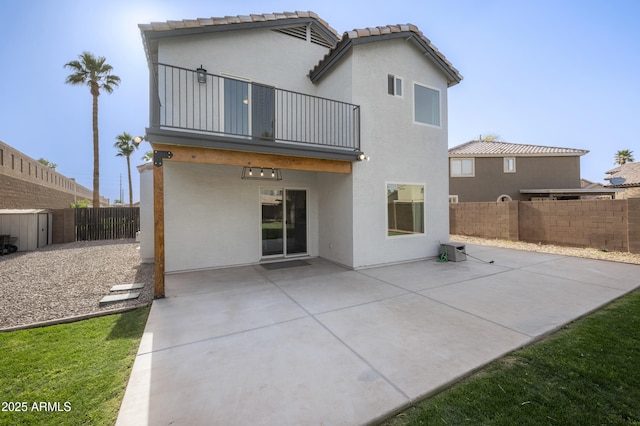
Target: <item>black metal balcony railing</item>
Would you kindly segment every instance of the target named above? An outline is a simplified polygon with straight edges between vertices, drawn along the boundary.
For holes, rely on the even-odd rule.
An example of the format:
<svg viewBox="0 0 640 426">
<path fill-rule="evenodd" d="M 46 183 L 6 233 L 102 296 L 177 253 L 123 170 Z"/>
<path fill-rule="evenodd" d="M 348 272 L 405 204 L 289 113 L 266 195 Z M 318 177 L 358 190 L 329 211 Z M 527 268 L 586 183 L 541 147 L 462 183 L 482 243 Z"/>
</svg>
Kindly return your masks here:
<svg viewBox="0 0 640 426">
<path fill-rule="evenodd" d="M 241 142 L 251 141 L 311 144 L 323 147 L 357 151 L 360 147 L 359 106 L 338 101 L 312 96 L 236 79 L 207 74 L 205 83 L 199 83 L 196 71 L 162 64 L 158 64 L 157 76 L 158 100 L 152 116 L 152 124 L 161 127 L 236 138 Z"/>
</svg>

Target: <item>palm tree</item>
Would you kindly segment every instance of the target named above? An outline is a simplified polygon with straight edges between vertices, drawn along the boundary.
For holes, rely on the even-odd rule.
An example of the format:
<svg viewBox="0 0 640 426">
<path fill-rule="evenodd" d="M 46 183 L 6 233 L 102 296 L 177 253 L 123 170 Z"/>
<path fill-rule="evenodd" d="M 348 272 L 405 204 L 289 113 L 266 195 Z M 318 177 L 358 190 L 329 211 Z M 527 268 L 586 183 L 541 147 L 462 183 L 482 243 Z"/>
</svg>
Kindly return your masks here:
<svg viewBox="0 0 640 426">
<path fill-rule="evenodd" d="M 74 72 L 68 76 L 66 80 L 66 84 L 77 85 L 87 85 L 90 89 L 93 100 L 93 139 L 94 161 L 93 184 L 93 208 L 100 208 L 99 177 L 99 147 L 98 124 L 98 99 L 101 89 L 108 93 L 112 93 L 114 88 L 118 86 L 120 82 L 120 77 L 111 74 L 112 70 L 112 66 L 106 63 L 105 57 L 96 57 L 91 53 L 85 51 L 79 56 L 79 60 L 71 61 L 65 64 L 65 68 L 71 69 Z"/>
<path fill-rule="evenodd" d="M 627 150 L 619 150 L 615 155 L 615 160 L 614 164 L 622 165 L 627 163 L 628 162 L 634 162 L 633 153 L 633 151 Z"/>
<path fill-rule="evenodd" d="M 153 161 L 153 151 L 149 151 L 145 153 L 145 154 L 142 158 L 142 159 L 145 163 Z"/>
<path fill-rule="evenodd" d="M 126 132 L 124 132 L 116 137 L 116 141 L 113 146 L 119 150 L 115 156 L 126 157 L 127 165 L 128 176 L 129 190 L 129 206 L 132 207 L 133 205 L 132 190 L 132 184 L 130 162 L 130 157 L 133 152 L 137 149 L 136 145 L 132 143 L 133 140 L 131 135 Z"/>
</svg>

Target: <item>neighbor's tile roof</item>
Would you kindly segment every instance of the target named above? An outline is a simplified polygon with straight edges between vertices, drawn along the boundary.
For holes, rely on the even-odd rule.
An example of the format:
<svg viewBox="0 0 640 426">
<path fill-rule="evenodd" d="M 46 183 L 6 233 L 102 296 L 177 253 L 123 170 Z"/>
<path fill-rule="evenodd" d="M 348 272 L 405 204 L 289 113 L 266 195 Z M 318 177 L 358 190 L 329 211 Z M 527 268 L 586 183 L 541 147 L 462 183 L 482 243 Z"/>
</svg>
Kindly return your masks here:
<svg viewBox="0 0 640 426">
<path fill-rule="evenodd" d="M 618 185 L 607 185 L 610 186 L 619 187 L 640 186 L 640 162 L 633 162 L 631 163 L 626 163 L 615 168 L 605 173 L 611 175 L 604 179 L 609 181 L 613 178 L 624 178 L 625 180 L 622 184 Z"/>
<path fill-rule="evenodd" d="M 319 79 L 323 73 L 323 69 L 331 66 L 333 58 L 340 55 L 345 49 L 355 42 L 362 41 L 375 41 L 386 36 L 387 37 L 409 35 L 415 38 L 425 51 L 434 56 L 437 62 L 440 62 L 445 71 L 450 75 L 450 86 L 459 83 L 463 78 L 458 71 L 418 28 L 418 27 L 412 24 L 399 24 L 374 27 L 370 27 L 362 29 L 356 29 L 343 33 L 342 37 L 336 46 L 332 48 L 310 73 L 313 79 Z"/>
<path fill-rule="evenodd" d="M 309 11 L 296 11 L 294 12 L 288 12 L 264 14 L 255 14 L 234 16 L 188 19 L 176 21 L 154 22 L 147 24 L 139 24 L 138 27 L 143 31 L 168 31 L 180 29 L 198 28 L 202 28 L 210 26 L 216 26 L 233 24 L 254 23 L 274 21 L 282 21 L 290 19 L 310 18 L 315 20 L 338 38 L 339 34 L 325 21 L 320 18 L 316 13 Z"/>
<path fill-rule="evenodd" d="M 490 141 L 481 141 L 475 140 L 454 147 L 449 149 L 449 156 L 470 156 L 479 157 L 504 156 L 506 155 L 519 156 L 581 156 L 586 154 L 590 151 L 578 149 L 532 145 Z"/>
</svg>

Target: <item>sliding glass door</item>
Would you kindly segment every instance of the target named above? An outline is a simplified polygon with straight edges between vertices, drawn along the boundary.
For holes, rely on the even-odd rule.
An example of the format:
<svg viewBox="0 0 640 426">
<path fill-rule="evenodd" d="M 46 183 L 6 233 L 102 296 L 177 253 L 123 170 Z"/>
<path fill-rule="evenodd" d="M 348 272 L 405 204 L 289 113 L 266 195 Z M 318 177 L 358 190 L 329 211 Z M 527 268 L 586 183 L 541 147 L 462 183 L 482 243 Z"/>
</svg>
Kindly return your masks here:
<svg viewBox="0 0 640 426">
<path fill-rule="evenodd" d="M 224 78 L 224 132 L 240 136 L 251 136 L 258 139 L 274 140 L 275 112 L 275 91 L 274 87 L 228 78 Z"/>
<path fill-rule="evenodd" d="M 294 190 L 278 188 L 262 188 L 261 193 L 261 240 L 263 257 L 274 256 L 290 256 L 307 254 L 307 190 Z"/>
</svg>

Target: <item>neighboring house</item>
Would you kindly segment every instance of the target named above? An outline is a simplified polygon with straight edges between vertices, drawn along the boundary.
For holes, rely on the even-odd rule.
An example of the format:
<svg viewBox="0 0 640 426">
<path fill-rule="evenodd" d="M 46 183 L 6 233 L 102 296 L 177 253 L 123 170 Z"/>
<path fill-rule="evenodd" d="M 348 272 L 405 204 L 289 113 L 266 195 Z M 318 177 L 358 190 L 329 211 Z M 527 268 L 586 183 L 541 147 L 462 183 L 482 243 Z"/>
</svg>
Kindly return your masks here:
<svg viewBox="0 0 640 426">
<path fill-rule="evenodd" d="M 580 183 L 581 188 L 588 189 L 601 189 L 606 187 L 602 184 L 598 182 L 592 182 L 587 179 L 583 178 L 581 178 Z"/>
<path fill-rule="evenodd" d="M 449 197 L 451 202 L 512 201 L 578 199 L 583 197 L 607 194 L 611 195 L 614 191 L 607 189 L 581 189 L 580 157 L 588 153 L 586 150 L 499 142 L 474 140 L 449 149 Z"/>
<path fill-rule="evenodd" d="M 595 190 L 600 191 L 607 188 L 606 186 L 598 182 L 592 182 L 586 179 L 582 178 L 581 181 L 581 189 Z M 615 198 L 615 194 L 607 194 L 605 195 L 586 195 L 581 198 L 585 199 L 610 199 Z"/>
<path fill-rule="evenodd" d="M 609 176 L 604 178 L 609 182 L 608 188 L 615 188 L 621 191 L 616 194 L 616 199 L 640 198 L 640 162 L 633 162 L 631 163 L 626 163 L 606 172 Z"/>
<path fill-rule="evenodd" d="M 318 256 L 352 268 L 418 259 L 437 255 L 440 243 L 448 240 L 447 165 L 447 88 L 461 82 L 461 75 L 414 25 L 394 25 L 345 32 L 342 36 L 311 11 L 178 21 L 140 25 L 150 71 L 150 123 L 145 136 L 154 149 L 154 165 L 141 166 L 141 257 L 156 260 L 156 297 L 164 295 L 164 273 L 262 262 L 302 256 Z M 397 208 L 405 216 L 397 229 L 391 216 L 393 197 L 400 189 L 411 196 Z"/>
</svg>

